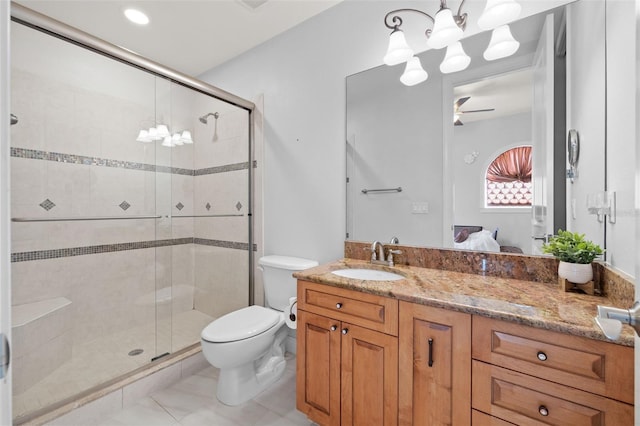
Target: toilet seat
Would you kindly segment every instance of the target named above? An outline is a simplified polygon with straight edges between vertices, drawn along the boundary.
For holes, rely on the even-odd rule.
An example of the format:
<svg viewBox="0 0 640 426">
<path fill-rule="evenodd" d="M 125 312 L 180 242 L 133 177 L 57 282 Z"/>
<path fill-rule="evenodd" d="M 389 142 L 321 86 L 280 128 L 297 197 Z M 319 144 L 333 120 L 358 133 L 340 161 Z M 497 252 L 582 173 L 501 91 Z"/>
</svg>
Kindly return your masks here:
<svg viewBox="0 0 640 426">
<path fill-rule="evenodd" d="M 213 321 L 202 331 L 201 336 L 203 340 L 214 343 L 232 342 L 246 339 L 262 333 L 268 330 L 277 324 L 281 318 L 281 313 L 261 306 L 253 305 L 227 314 Z"/>
</svg>

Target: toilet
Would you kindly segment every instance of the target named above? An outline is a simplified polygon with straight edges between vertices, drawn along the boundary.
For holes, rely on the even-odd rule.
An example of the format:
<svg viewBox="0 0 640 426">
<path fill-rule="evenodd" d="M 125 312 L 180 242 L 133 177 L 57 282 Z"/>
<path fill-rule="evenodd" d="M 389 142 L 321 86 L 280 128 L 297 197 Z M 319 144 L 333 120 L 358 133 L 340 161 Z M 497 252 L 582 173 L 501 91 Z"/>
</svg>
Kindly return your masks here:
<svg viewBox="0 0 640 426">
<path fill-rule="evenodd" d="M 285 371 L 285 341 L 288 335 L 288 329 L 285 325 L 284 311 L 288 308 L 290 297 L 296 296 L 297 282 L 292 276 L 293 272 L 310 268 L 318 265 L 318 261 L 286 256 L 271 255 L 260 258 L 258 262 L 263 273 L 263 278 L 266 307 L 254 305 L 234 311 L 215 320 L 205 327 L 201 334 L 201 343 L 203 355 L 211 365 L 220 369 L 217 390 L 217 399 L 227 405 L 235 406 L 250 400 L 279 379 Z"/>
</svg>

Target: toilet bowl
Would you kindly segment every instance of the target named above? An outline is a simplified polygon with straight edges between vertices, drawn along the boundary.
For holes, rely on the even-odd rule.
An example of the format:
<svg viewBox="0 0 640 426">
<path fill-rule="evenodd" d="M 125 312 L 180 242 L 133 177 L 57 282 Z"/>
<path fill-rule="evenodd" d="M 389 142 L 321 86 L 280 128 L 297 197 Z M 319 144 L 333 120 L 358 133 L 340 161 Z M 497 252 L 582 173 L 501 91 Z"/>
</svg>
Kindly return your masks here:
<svg viewBox="0 0 640 426">
<path fill-rule="evenodd" d="M 202 353 L 210 364 L 220 369 L 216 396 L 225 405 L 239 405 L 251 399 L 278 380 L 284 372 L 286 365 L 284 357 L 285 351 L 285 341 L 288 335 L 288 329 L 285 325 L 284 312 L 288 305 L 290 297 L 296 296 L 296 281 L 291 275 L 293 271 L 303 270 L 318 265 L 317 261 L 285 256 L 265 256 L 258 261 L 263 272 L 266 303 L 268 307 L 254 305 L 231 312 L 211 322 L 201 333 Z"/>
</svg>

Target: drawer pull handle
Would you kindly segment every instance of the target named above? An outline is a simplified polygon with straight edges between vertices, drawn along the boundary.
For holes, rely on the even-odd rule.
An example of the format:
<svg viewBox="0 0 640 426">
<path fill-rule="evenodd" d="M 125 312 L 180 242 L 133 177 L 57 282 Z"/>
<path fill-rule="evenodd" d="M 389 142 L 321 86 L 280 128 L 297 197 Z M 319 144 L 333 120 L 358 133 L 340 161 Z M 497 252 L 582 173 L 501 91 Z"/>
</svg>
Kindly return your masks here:
<svg viewBox="0 0 640 426">
<path fill-rule="evenodd" d="M 545 416 L 545 417 L 549 415 L 549 411 L 545 406 L 541 405 L 538 410 L 540 414 L 540 415 Z"/>
<path fill-rule="evenodd" d="M 344 335 L 348 334 L 348 330 L 349 332 L 348 328 L 344 328 L 343 330 L 342 328 L 342 334 Z"/>
<path fill-rule="evenodd" d="M 537 358 L 541 361 L 546 361 L 548 357 L 547 356 L 544 352 L 540 351 L 537 354 Z"/>
<path fill-rule="evenodd" d="M 330 328 L 330 331 L 334 331 L 337 330 L 337 326 L 336 325 L 332 325 Z"/>
<path fill-rule="evenodd" d="M 428 340 L 428 347 L 429 345 L 428 352 L 428 366 L 431 367 L 432 367 L 434 362 L 433 357 L 433 340 L 434 339 L 430 338 Z"/>
<path fill-rule="evenodd" d="M 336 309 L 341 309 L 343 305 L 341 304 L 343 303 L 337 303 L 336 305 Z"/>
</svg>

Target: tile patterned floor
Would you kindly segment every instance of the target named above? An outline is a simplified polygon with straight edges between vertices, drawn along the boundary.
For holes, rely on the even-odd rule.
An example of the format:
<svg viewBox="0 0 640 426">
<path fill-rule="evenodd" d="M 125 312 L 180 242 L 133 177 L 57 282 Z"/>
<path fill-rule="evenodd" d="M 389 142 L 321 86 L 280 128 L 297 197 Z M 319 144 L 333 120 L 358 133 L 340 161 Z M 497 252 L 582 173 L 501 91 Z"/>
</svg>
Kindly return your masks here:
<svg viewBox="0 0 640 426">
<path fill-rule="evenodd" d="M 105 420 L 99 426 L 205 426 L 248 426 L 252 425 L 275 426 L 314 425 L 304 415 L 295 409 L 295 357 L 287 355 L 287 367 L 283 377 L 268 389 L 249 402 L 235 407 L 229 407 L 219 402 L 215 396 L 218 374 L 218 370 L 213 367 L 209 367 L 191 376 L 187 377 L 169 388 L 159 391 Z"/>
</svg>

